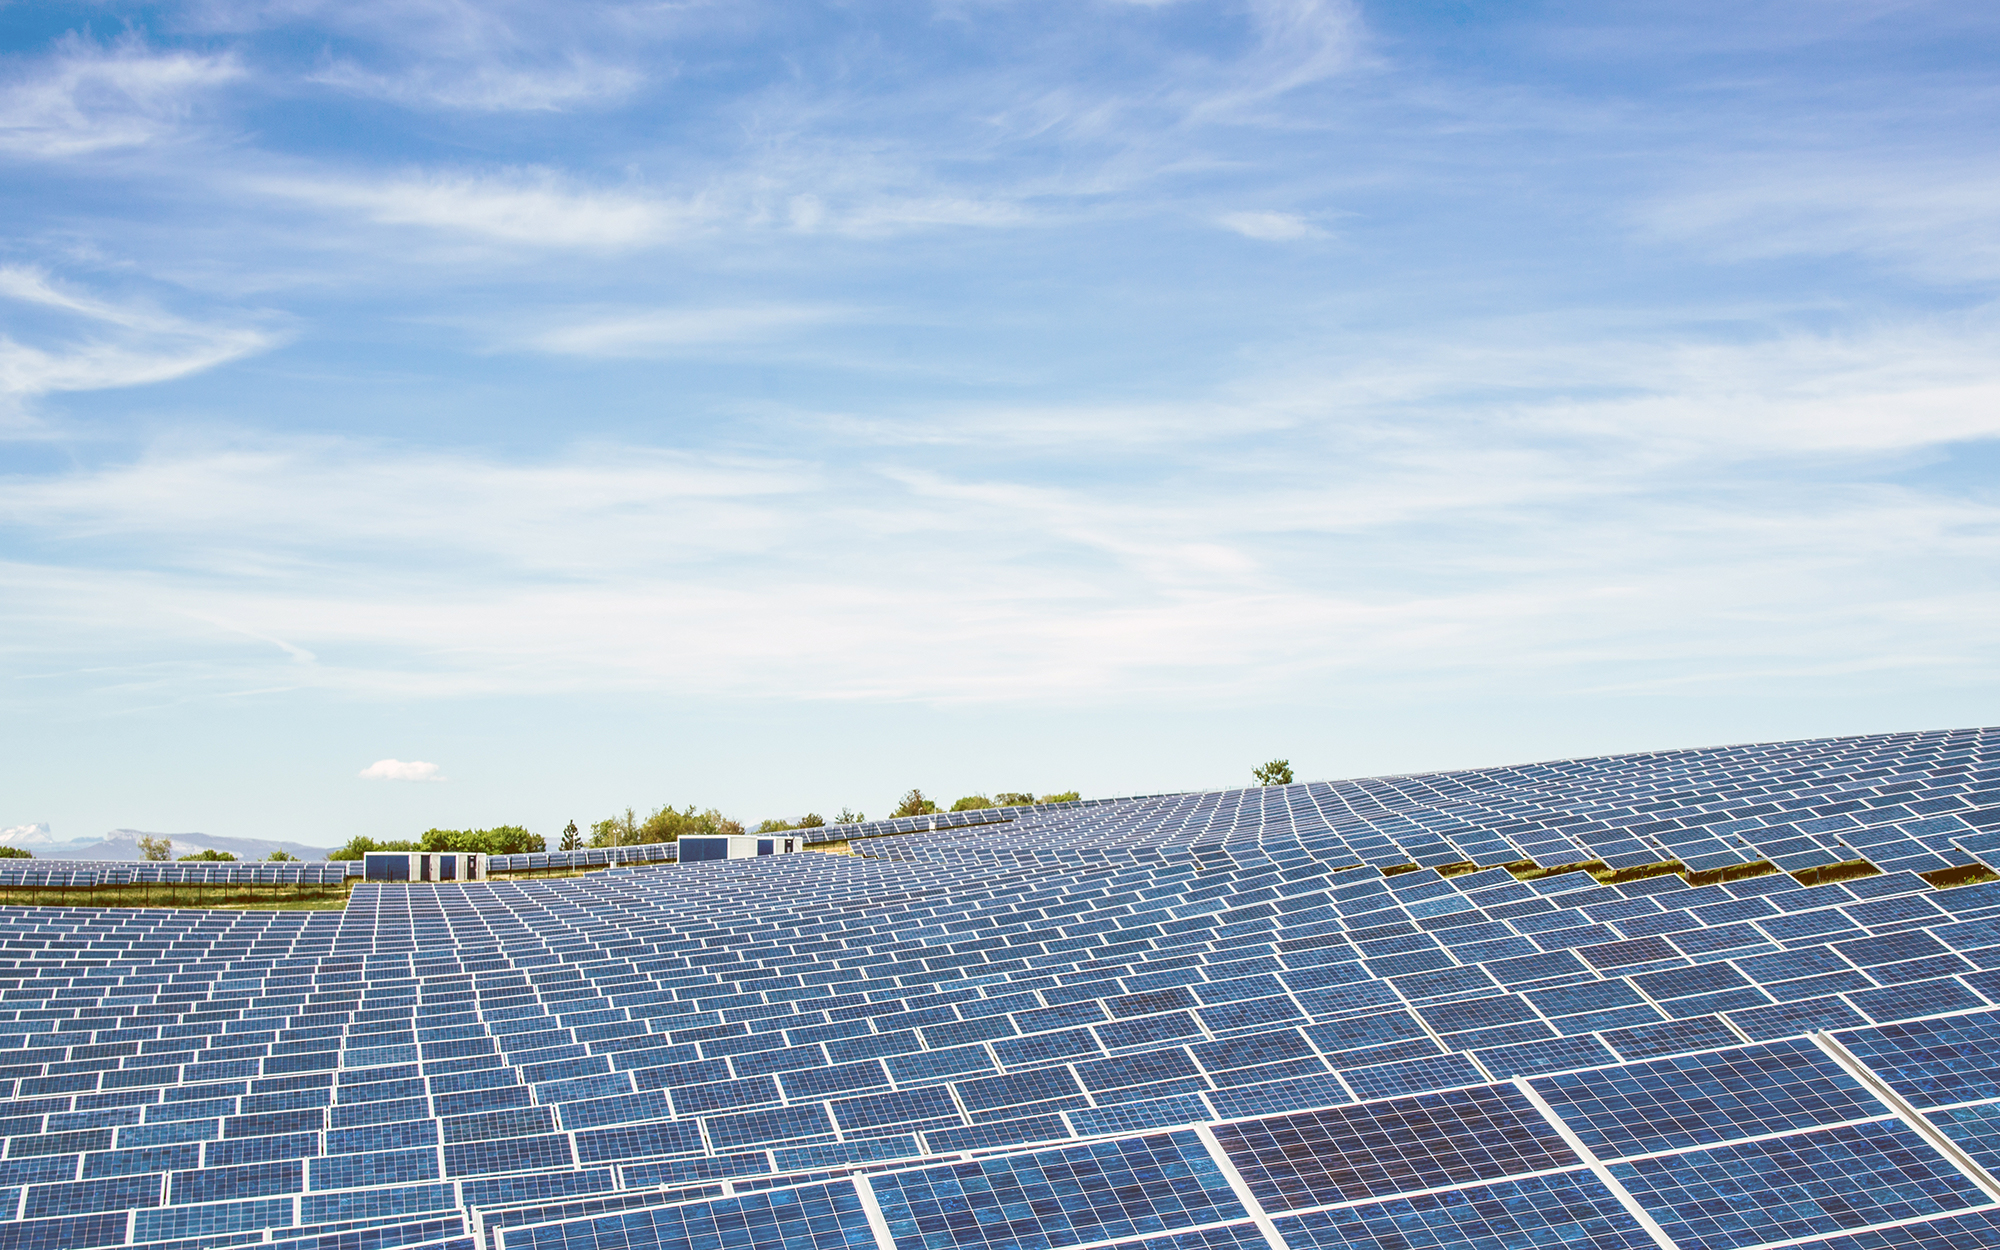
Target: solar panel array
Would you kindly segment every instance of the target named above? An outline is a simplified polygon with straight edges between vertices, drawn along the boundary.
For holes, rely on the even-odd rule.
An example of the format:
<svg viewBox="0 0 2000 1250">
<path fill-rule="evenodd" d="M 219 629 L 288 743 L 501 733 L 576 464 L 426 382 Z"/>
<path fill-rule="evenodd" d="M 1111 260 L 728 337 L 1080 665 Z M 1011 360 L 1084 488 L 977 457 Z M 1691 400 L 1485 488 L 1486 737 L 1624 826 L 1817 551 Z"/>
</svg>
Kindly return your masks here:
<svg viewBox="0 0 2000 1250">
<path fill-rule="evenodd" d="M 318 862 L 262 862 L 240 863 L 204 861 L 177 862 L 72 861 L 37 859 L 0 859 L 0 887 L 74 888 L 107 885 L 253 885 L 339 884 L 349 875 L 361 875 L 361 861 Z"/>
<path fill-rule="evenodd" d="M 1913 873 L 1971 861 L 1961 846 L 2000 818 L 2000 731 L 1970 731 L 1795 743 L 1085 805 L 863 843 L 864 856 L 790 855 L 484 884 L 358 884 L 344 913 L 0 908 L 0 1249 L 113 1246 L 542 1250 L 742 1247 L 799 1250 L 1305 1250 L 1309 1247 L 1863 1248 L 2000 1245 L 2000 882 L 1937 890 Z M 1581 871 L 1522 881 L 1505 870 L 1381 872 L 1382 865 L 1613 858 L 1622 840 L 1692 848 L 1679 830 L 1756 857 L 1802 837 L 1841 859 L 1882 846 L 1884 874 L 1810 887 L 1783 873 L 1697 888 L 1671 875 L 1607 887 Z"/>
</svg>

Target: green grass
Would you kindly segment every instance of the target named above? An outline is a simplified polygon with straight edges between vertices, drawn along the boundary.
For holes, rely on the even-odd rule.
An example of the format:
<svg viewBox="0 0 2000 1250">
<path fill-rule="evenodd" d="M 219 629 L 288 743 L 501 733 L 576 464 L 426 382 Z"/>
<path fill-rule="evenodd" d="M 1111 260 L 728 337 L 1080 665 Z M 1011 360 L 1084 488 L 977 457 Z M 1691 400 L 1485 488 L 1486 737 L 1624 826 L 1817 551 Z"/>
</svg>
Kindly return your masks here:
<svg viewBox="0 0 2000 1250">
<path fill-rule="evenodd" d="M 84 886 L 0 887 L 0 905 L 19 906 L 162 908 L 213 908 L 247 910 L 343 910 L 351 884 L 343 882 L 331 884 L 269 885 L 245 884 L 137 884 Z"/>
</svg>

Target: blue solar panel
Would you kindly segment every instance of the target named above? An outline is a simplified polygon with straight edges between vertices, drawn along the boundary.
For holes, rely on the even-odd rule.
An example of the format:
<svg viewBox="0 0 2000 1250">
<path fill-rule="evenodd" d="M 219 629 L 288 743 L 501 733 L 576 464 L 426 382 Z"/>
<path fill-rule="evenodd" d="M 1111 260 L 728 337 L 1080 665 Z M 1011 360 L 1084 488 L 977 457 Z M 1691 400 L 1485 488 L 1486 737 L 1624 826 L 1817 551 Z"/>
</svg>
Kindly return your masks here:
<svg viewBox="0 0 2000 1250">
<path fill-rule="evenodd" d="M 1889 1111 L 1813 1044 L 1802 1040 L 1670 1058 L 1613 1069 L 1534 1079 L 1531 1084 L 1593 1152 L 1603 1158 L 1681 1150 L 1708 1143 L 1887 1115 Z"/>
<path fill-rule="evenodd" d="M 711 1245 L 741 1246 L 751 1250 L 845 1250 L 849 1247 L 873 1247 L 874 1241 L 864 1210 L 851 1182 L 769 1191 L 677 1206 L 645 1209 L 572 1221 L 502 1231 L 501 1250 L 594 1250 L 611 1244 L 626 1250 Z"/>
<path fill-rule="evenodd" d="M 1439 1250 L 1506 1250 L 1512 1247 L 1577 1247 L 1592 1250 L 1656 1250 L 1656 1244 L 1641 1224 L 1594 1174 L 1579 1170 L 1278 1218 L 1276 1228 L 1294 1250 L 1386 1250 L 1417 1246 Z"/>
<path fill-rule="evenodd" d="M 1244 1218 L 1246 1212 L 1195 1134 L 1185 1132 L 890 1174 L 875 1180 L 873 1188 L 898 1250 L 971 1246 L 1059 1246 L 1160 1232 L 1178 1227 Z"/>
<path fill-rule="evenodd" d="M 1712 1247 L 1740 1247 L 1925 1216 L 1986 1203 L 1983 1192 L 1905 1126 L 1880 1122 L 1830 1129 L 1750 1144 L 1727 1145 L 1692 1154 L 1612 1164 L 1610 1170 L 1678 1244 Z"/>
<path fill-rule="evenodd" d="M 2000 1098 L 2000 1013 L 1991 1011 L 1944 1019 L 1901 1023 L 1834 1034 L 1836 1039 L 1903 1097 L 1922 1107 Z"/>
<path fill-rule="evenodd" d="M 1507 1086 L 1414 1096 L 1365 1106 L 1344 1107 L 1217 1126 L 1216 1136 L 1261 1203 L 1270 1209 L 1287 1209 L 1575 1165 L 1577 1158 L 1522 1094 Z"/>
<path fill-rule="evenodd" d="M 1523 881 L 1497 863 L 1639 862 L 1666 846 L 1696 868 L 1772 856 L 1785 869 L 1816 863 L 1834 835 L 1897 865 L 1947 848 L 1943 813 L 2000 814 L 2000 734 L 1970 731 L 1778 744 L 1010 811 L 1004 837 L 891 821 L 867 858 L 782 856 L 549 880 L 360 886 L 341 914 L 0 909 L 0 1203 L 30 1240 L 120 1240 L 93 1204 L 129 1201 L 165 1239 L 214 1245 L 308 1229 L 362 1219 L 440 1242 L 464 1232 L 431 1212 L 515 1203 L 510 1231 L 618 1217 L 712 1195 L 647 1190 L 758 1176 L 777 1193 L 811 1183 L 797 1174 L 865 1168 L 884 1182 L 930 1152 L 1042 1153 L 1079 1134 L 1137 1140 L 1204 1119 L 1218 1123 L 1253 1185 L 1387 1207 L 1397 1186 L 1494 1191 L 1571 1163 L 1532 1110 L 1450 1102 L 1493 1078 L 1532 1077 L 1603 1155 L 1715 1149 L 1757 1133 L 1801 1143 L 1825 1122 L 1882 1115 L 1797 1038 L 1828 1028 L 1976 1153 L 1999 1091 L 1985 1056 L 1988 990 L 2000 994 L 2000 889 L 1937 889 L 1905 871 L 1806 888 L 1780 871 L 1696 889 L 1669 875 L 1610 887 L 1579 870 Z M 1256 1244 L 1241 1222 L 1223 1218 L 1131 1236 L 1165 1250 Z M 1512 1237 L 1462 1214 L 1401 1212 L 1429 1237 Z M 142 874 L 196 868 L 33 863 L 33 873 Z M 1548 1244 L 1598 1236 L 1545 1220 Z M 528 859 L 612 861 L 609 848 Z M 1406 864 L 1487 866 L 1453 877 Z"/>
</svg>

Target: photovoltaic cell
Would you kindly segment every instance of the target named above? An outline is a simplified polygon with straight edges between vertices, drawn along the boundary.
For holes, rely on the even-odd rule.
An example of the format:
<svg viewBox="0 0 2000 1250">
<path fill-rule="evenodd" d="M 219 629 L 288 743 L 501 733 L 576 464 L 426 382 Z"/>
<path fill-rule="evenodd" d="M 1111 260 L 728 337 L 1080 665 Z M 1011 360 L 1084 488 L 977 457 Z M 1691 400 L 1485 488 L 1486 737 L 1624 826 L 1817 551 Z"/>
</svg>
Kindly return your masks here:
<svg viewBox="0 0 2000 1250">
<path fill-rule="evenodd" d="M 1269 1250 L 1269 1245 L 1255 1225 L 1244 1223 L 1172 1234 L 1115 1244 L 1105 1250 Z"/>
<path fill-rule="evenodd" d="M 1817 1047 L 1806 1041 L 1790 1041 L 1733 1050 L 1668 1058 L 1612 1069 L 1537 1078 L 1530 1083 L 1592 1151 L 1602 1158 L 1680 1150 L 1716 1142 L 1888 1115 L 1888 1110 Z"/>
<path fill-rule="evenodd" d="M 1835 1034 L 1836 1039 L 1901 1095 L 1921 1107 L 2000 1098 L 2000 1011 L 1988 1011 L 1945 1019 L 1913 1021 Z"/>
<path fill-rule="evenodd" d="M 1898 1124 L 1868 1123 L 1747 1144 L 1726 1145 L 1701 1152 L 1612 1164 L 1609 1168 L 1677 1244 L 1707 1250 L 1746 1246 L 1929 1215 L 1984 1204 L 1985 1194 L 1909 1129 Z"/>
<path fill-rule="evenodd" d="M 1800 1243 L 1800 1250 L 1970 1250 L 2000 1244 L 2000 1209 L 1945 1216 L 1886 1228 L 1836 1236 Z"/>
<path fill-rule="evenodd" d="M 946 1250 L 966 1246 L 1044 1248 L 1161 1232 L 1178 1227 L 1244 1218 L 1246 1212 L 1196 1134 L 1184 1132 L 1017 1155 L 879 1176 L 872 1186 L 898 1250 Z"/>
<path fill-rule="evenodd" d="M 1796 1071 L 1768 1071 L 1754 1042 L 1793 1043 L 1809 1028 L 1875 1036 L 1920 1025 L 1877 1056 L 1958 1141 L 1981 1152 L 1995 1095 L 1978 1036 L 1946 1046 L 1933 1015 L 1985 1006 L 2000 989 L 2000 889 L 1937 888 L 1906 871 L 1805 888 L 1780 871 L 1696 889 L 1669 875 L 1608 887 L 1578 870 L 1521 882 L 1494 863 L 1637 862 L 1663 844 L 1696 868 L 1762 856 L 1807 867 L 1835 835 L 1890 866 L 1944 867 L 1952 838 L 2000 825 L 2000 733 L 1955 731 L 1647 754 L 1478 771 L 899 819 L 863 857 L 782 857 L 553 880 L 358 886 L 342 914 L 0 908 L 0 1210 L 0 1242 L 92 1239 L 98 1202 L 134 1200 L 187 1250 L 266 1240 L 243 1213 L 273 1217 L 270 1244 L 344 1250 L 466 1236 L 425 1204 L 515 1202 L 510 1229 L 686 1205 L 727 1174 L 773 1191 L 937 1167 L 918 1152 L 1046 1153 L 1074 1134 L 1152 1137 L 1199 1119 L 1266 1121 L 1331 1106 L 1381 1120 L 1382 1101 L 1356 1108 L 1336 1068 L 1367 1098 L 1419 1096 L 1501 1075 L 1545 1077 L 1592 1093 L 1566 1110 L 1621 1167 L 1661 1148 L 1706 1155 L 1774 1130 L 1794 1146 L 1853 1109 Z M 247 866 L 15 863 L 0 876 L 89 879 L 264 871 Z M 519 868 L 664 855 L 656 846 L 525 856 Z M 1537 1180 L 1509 1165 L 1433 1185 L 1453 1192 Z M 1132 1235 L 1193 1250 L 1241 1221 Z M 1489 864 L 1453 877 L 1403 864 Z"/>
<path fill-rule="evenodd" d="M 1955 1144 L 1990 1174 L 2000 1172 L 2000 1103 L 1986 1103 L 1929 1112 L 1928 1116 Z"/>
<path fill-rule="evenodd" d="M 1293 1250 L 1410 1250 L 1512 1250 L 1516 1247 L 1574 1247 L 1578 1250 L 1658 1250 L 1649 1233 L 1600 1180 L 1586 1170 L 1506 1181 L 1278 1218 L 1275 1225 Z"/>
<path fill-rule="evenodd" d="M 1497 1178 L 1512 1174 L 1573 1166 L 1577 1157 L 1520 1092 L 1509 1086 L 1491 1086 L 1216 1126 L 1216 1136 L 1260 1202 L 1270 1209 L 1287 1209 Z"/>
<path fill-rule="evenodd" d="M 865 1211 L 851 1181 L 775 1190 L 676 1206 L 644 1209 L 572 1221 L 502 1231 L 501 1250 L 599 1250 L 613 1245 L 625 1250 L 645 1250 L 724 1245 L 751 1250 L 842 1250 L 874 1246 Z"/>
</svg>

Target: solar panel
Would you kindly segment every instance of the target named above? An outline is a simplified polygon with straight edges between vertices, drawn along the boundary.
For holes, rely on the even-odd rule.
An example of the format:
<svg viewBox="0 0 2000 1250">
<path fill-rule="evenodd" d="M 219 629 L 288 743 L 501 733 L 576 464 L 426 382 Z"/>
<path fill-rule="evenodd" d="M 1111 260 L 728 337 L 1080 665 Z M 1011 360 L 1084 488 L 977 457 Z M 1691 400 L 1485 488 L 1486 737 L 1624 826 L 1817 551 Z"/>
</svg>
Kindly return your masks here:
<svg viewBox="0 0 2000 1250">
<path fill-rule="evenodd" d="M 1889 1110 L 1811 1042 L 1796 1040 L 1664 1059 L 1610 1069 L 1536 1078 L 1530 1084 L 1600 1159 L 1674 1151 L 1716 1142 L 1884 1116 Z"/>
<path fill-rule="evenodd" d="M 1908 1128 L 1888 1121 L 1826 1129 L 1762 1142 L 1726 1145 L 1690 1154 L 1663 1156 L 1610 1165 L 1610 1173 L 1632 1193 L 1675 1243 L 1719 1247 L 1747 1246 L 1914 1218 L 1985 1204 L 1988 1196 Z"/>
<path fill-rule="evenodd" d="M 1475 1247 L 1522 1245 L 1584 1246 L 1594 1250 L 1658 1250 L 1652 1236 L 1596 1176 L 1588 1171 L 1574 1171 L 1417 1195 L 1279 1218 L 1275 1226 L 1293 1250 L 1381 1250 L 1384 1246 Z"/>
<path fill-rule="evenodd" d="M 587 877 L 357 886 L 343 913 L 216 912 L 60 907 L 0 908 L 0 1206 L 0 1231 L 38 1245 L 129 1244 L 127 1235 L 185 1244 L 441 1244 L 494 1232 L 578 1247 L 651 1219 L 641 1236 L 766 1237 L 779 1208 L 702 1206 L 849 1185 L 862 1222 L 829 1207 L 807 1233 L 886 1247 L 876 1198 L 916 1174 L 1086 1150 L 1172 1140 L 1205 1121 L 1227 1150 L 1213 1209 L 1166 1204 L 1158 1170 L 1138 1169 L 1116 1205 L 1154 1220 L 1094 1238 L 1157 1250 L 1257 1246 L 1260 1226 L 1221 1200 L 1264 1199 L 1292 1246 L 1359 1244 L 1393 1226 L 1448 1245 L 1512 1238 L 1617 1247 L 1632 1231 L 1563 1142 L 1570 1133 L 1621 1169 L 1689 1159 L 1730 1178 L 1698 1200 L 1713 1215 L 1788 1168 L 1849 1169 L 1887 1191 L 1930 1194 L 1935 1210 L 1829 1189 L 1824 1210 L 1688 1235 L 1825 1237 L 1826 1212 L 1847 1201 L 1919 1239 L 1980 1235 L 1944 1205 L 1966 1197 L 1805 1034 L 1831 1029 L 1863 1064 L 1981 1159 L 2000 1082 L 1986 1059 L 2000 989 L 2000 883 L 1936 890 L 1907 869 L 1972 863 L 1988 815 L 2000 820 L 2000 734 L 1960 731 L 1658 753 L 1440 774 L 959 814 L 828 830 L 866 853 L 605 870 Z M 1769 857 L 1785 870 L 1871 855 L 1886 872 L 1810 887 L 1779 870 L 1696 888 L 1670 872 L 1611 885 L 1580 869 L 1522 880 L 1498 863 L 1647 865 L 1674 853 L 1691 870 Z M 17 882 L 310 880 L 309 866 L 12 864 Z M 669 848 L 641 846 L 494 862 L 495 870 L 578 862 L 659 863 Z M 1717 1152 L 1778 1144 L 1810 1165 Z M 1548 1119 L 1506 1079 L 1527 1079 L 1561 1124 Z M 477 1211 L 525 1213 L 481 1234 Z"/>
<path fill-rule="evenodd" d="M 1578 1159 L 1523 1095 L 1510 1087 L 1494 1086 L 1221 1125 L 1215 1134 L 1259 1201 L 1269 1210 L 1302 1207 L 1574 1165 Z"/>
</svg>

